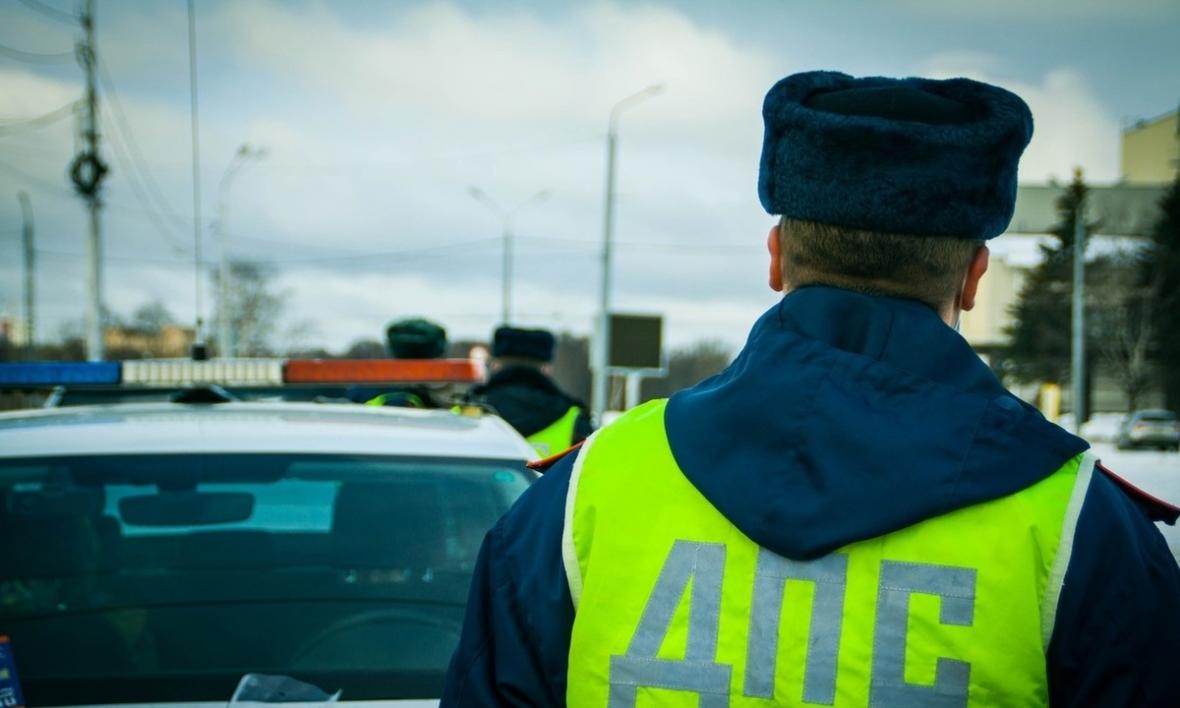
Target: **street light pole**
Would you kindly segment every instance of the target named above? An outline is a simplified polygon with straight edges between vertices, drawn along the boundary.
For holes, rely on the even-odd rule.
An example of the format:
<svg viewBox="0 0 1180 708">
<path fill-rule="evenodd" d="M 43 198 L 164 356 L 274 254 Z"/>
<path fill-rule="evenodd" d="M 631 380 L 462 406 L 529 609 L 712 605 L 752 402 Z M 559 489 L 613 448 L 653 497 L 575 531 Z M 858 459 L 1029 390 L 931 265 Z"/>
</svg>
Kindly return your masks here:
<svg viewBox="0 0 1180 708">
<path fill-rule="evenodd" d="M 192 359 L 201 360 L 208 358 L 205 337 L 204 301 L 204 270 L 201 204 L 201 186 L 199 129 L 196 26 L 194 0 L 187 0 L 188 32 L 191 147 L 194 254 L 194 339 L 191 349 Z"/>
<path fill-rule="evenodd" d="M 218 282 L 218 353 L 221 358 L 231 358 L 234 354 L 235 350 L 229 317 L 229 288 L 228 237 L 225 228 L 228 189 L 247 161 L 252 159 L 259 160 L 266 156 L 265 148 L 253 148 L 248 144 L 244 144 L 239 147 L 219 183 L 218 213 L 215 229 L 220 248 Z"/>
<path fill-rule="evenodd" d="M 1074 432 L 1080 434 L 1085 406 L 1085 361 L 1084 318 L 1084 282 L 1086 239 L 1085 222 L 1085 202 L 1080 200 L 1075 209 L 1074 251 L 1072 307 L 1071 378 L 1071 403 L 1074 421 Z"/>
<path fill-rule="evenodd" d="M 25 329 L 25 349 L 26 359 L 33 359 L 35 354 L 35 270 L 34 225 L 32 208 L 27 192 L 21 191 L 18 196 L 23 218 L 22 241 L 24 264 L 24 301 Z"/>
<path fill-rule="evenodd" d="M 502 295 L 501 324 L 509 324 L 512 318 L 512 300 L 514 236 L 512 226 L 512 221 L 516 214 L 529 205 L 540 203 L 548 199 L 551 193 L 549 189 L 543 189 L 511 210 L 505 210 L 494 200 L 478 187 L 473 185 L 468 187 L 468 194 L 488 208 L 502 220 Z"/>
<path fill-rule="evenodd" d="M 609 377 L 608 362 L 610 343 L 609 323 L 615 187 L 616 158 L 618 137 L 618 121 L 622 111 L 662 91 L 663 84 L 655 84 L 625 98 L 614 105 L 609 115 L 607 139 L 607 159 L 604 216 L 604 230 L 601 272 L 600 297 L 600 308 L 598 320 L 597 344 L 594 349 L 595 359 L 593 368 L 594 382 L 592 393 L 592 411 L 595 422 L 600 426 L 607 406 Z"/>
</svg>

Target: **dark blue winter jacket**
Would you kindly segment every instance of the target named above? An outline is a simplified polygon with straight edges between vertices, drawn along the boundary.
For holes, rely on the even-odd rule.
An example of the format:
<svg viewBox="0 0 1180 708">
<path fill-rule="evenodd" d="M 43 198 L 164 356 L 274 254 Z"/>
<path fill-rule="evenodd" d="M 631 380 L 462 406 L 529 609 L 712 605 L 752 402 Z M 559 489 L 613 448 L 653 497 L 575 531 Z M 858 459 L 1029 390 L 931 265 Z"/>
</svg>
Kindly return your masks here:
<svg viewBox="0 0 1180 708">
<path fill-rule="evenodd" d="M 724 372 L 673 396 L 664 412 L 668 439 L 677 462 L 694 486 L 751 539 L 779 554 L 798 559 L 816 558 L 853 541 L 878 536 L 955 509 L 1011 494 L 1048 476 L 1087 446 L 1008 393 L 969 346 L 928 307 L 913 301 L 868 296 L 829 287 L 807 287 L 791 292 L 757 322 L 743 351 Z M 1180 706 L 1180 569 L 1153 521 L 1176 521 L 1176 510 L 1120 485 L 1114 477 L 1095 473 L 1083 502 L 1048 655 L 1050 695 L 1053 706 Z M 561 557 L 562 526 L 573 454 L 555 463 L 488 534 L 478 559 L 462 637 L 447 677 L 443 706 L 564 706 L 568 652 L 574 614 Z"/>
</svg>

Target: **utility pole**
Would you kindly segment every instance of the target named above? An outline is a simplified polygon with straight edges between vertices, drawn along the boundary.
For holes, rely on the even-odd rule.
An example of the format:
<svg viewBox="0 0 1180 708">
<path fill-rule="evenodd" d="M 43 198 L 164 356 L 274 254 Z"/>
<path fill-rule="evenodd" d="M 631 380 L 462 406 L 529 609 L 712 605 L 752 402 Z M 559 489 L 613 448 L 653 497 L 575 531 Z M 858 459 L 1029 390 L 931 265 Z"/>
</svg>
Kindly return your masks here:
<svg viewBox="0 0 1180 708">
<path fill-rule="evenodd" d="M 22 191 L 18 193 L 23 218 L 22 241 L 24 261 L 24 303 L 26 351 L 26 359 L 32 359 L 35 351 L 35 331 L 34 288 L 35 281 L 34 226 L 32 209 L 27 193 Z"/>
<path fill-rule="evenodd" d="M 205 276 L 204 272 L 200 193 L 199 126 L 197 84 L 195 11 L 193 0 L 187 0 L 188 22 L 190 91 L 190 121 L 191 129 L 194 244 L 195 327 L 192 354 L 193 360 L 203 360 L 207 358 L 204 328 L 203 280 Z"/>
<path fill-rule="evenodd" d="M 1085 202 L 1083 198 L 1075 207 L 1074 253 L 1072 303 L 1071 385 L 1071 399 L 1075 428 L 1074 432 L 1080 434 L 1085 406 L 1085 352 L 1084 329 L 1084 282 L 1086 239 L 1085 220 Z"/>
<path fill-rule="evenodd" d="M 77 57 L 85 73 L 86 91 L 81 129 L 83 145 L 82 152 L 75 156 L 70 168 L 70 177 L 77 191 L 87 202 L 89 214 L 89 225 L 87 285 L 88 298 L 85 323 L 87 360 L 98 361 L 104 359 L 102 279 L 102 240 L 100 216 L 101 202 L 101 184 L 109 168 L 100 158 L 97 108 L 96 71 L 96 59 L 94 47 L 94 0 L 85 0 L 81 21 L 83 34 L 77 45 Z"/>
<path fill-rule="evenodd" d="M 625 109 L 662 91 L 662 84 L 655 84 L 625 98 L 612 107 L 608 121 L 606 178 L 603 228 L 604 232 L 603 242 L 600 291 L 600 307 L 593 365 L 592 412 L 595 423 L 600 426 L 609 402 L 610 299 L 613 241 L 616 157 L 618 136 L 618 124 L 620 113 Z"/>
</svg>

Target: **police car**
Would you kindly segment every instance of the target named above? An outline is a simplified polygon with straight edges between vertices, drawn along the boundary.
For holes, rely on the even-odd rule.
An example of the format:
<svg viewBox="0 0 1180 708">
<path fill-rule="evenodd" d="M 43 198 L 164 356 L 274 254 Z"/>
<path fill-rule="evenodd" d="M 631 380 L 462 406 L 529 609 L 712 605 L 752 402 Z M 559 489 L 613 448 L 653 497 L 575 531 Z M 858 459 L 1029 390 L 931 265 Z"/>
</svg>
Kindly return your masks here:
<svg viewBox="0 0 1180 708">
<path fill-rule="evenodd" d="M 534 450 L 501 419 L 487 414 L 335 404 L 236 401 L 196 394 L 183 402 L 131 403 L 0 413 L 0 637 L 1 686 L 13 687 L 29 706 L 140 704 L 225 705 L 245 674 L 284 675 L 342 695 L 340 700 L 433 706 L 461 628 L 468 585 L 484 533 L 535 478 L 525 465 Z"/>
</svg>

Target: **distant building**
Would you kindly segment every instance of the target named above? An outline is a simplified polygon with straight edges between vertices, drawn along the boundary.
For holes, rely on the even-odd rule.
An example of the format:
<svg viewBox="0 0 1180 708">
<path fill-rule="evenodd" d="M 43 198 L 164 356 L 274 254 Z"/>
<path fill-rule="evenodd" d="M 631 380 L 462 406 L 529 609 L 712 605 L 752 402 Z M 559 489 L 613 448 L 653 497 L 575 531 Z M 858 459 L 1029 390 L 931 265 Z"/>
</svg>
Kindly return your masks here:
<svg viewBox="0 0 1180 708">
<path fill-rule="evenodd" d="M 9 345 L 17 347 L 23 347 L 27 346 L 29 333 L 26 320 L 20 317 L 5 315 L 0 315 L 0 329 Z"/>
<path fill-rule="evenodd" d="M 1086 252 L 1092 258 L 1119 250 L 1133 250 L 1142 246 L 1158 218 L 1160 201 L 1180 167 L 1180 128 L 1177 111 L 1138 122 L 1123 131 L 1121 143 L 1122 181 L 1112 185 L 1089 185 L 1087 219 L 1098 223 Z M 1005 328 L 1011 323 L 1010 310 L 1017 300 L 1027 274 L 1041 260 L 1040 243 L 1052 243 L 1053 237 L 1046 235 L 1058 222 L 1057 202 L 1069 185 L 1053 183 L 1019 185 L 1014 215 L 1005 236 L 988 244 L 992 252 L 988 275 L 981 282 L 977 308 L 963 316 L 962 333 L 985 356 L 1006 344 Z"/>
<path fill-rule="evenodd" d="M 112 358 L 164 358 L 189 356 L 195 336 L 192 328 L 173 324 L 163 326 L 157 331 L 147 331 L 125 327 L 107 327 L 104 332 L 104 343 L 108 356 Z"/>
<path fill-rule="evenodd" d="M 1171 182 L 1180 168 L 1180 119 L 1176 110 L 1155 118 L 1139 121 L 1123 130 L 1121 144 L 1121 179 L 1128 184 L 1163 184 Z"/>
<path fill-rule="evenodd" d="M 1067 187 L 1063 185 L 1021 185 L 1018 190 L 1016 209 L 1009 231 L 988 245 L 992 252 L 987 276 L 981 281 L 977 307 L 963 315 L 961 332 L 984 355 L 1008 343 L 1004 329 L 1011 323 L 1010 310 L 1017 301 L 1027 273 L 1041 262 L 1041 244 L 1050 244 L 1056 239 L 1048 233 L 1059 222 L 1055 204 Z M 1117 251 L 1135 250 L 1143 246 L 1158 216 L 1158 205 L 1167 188 L 1163 185 L 1119 185 L 1089 186 L 1087 218 L 1098 223 L 1097 231 L 1090 238 L 1087 255 L 1090 259 Z"/>
<path fill-rule="evenodd" d="M 1042 261 L 1041 245 L 1050 245 L 1057 239 L 1048 233 L 1059 220 L 1055 205 L 1067 185 L 1050 184 L 1046 185 L 1023 185 L 1019 186 L 1015 213 L 1009 231 L 989 244 L 991 254 L 988 273 L 981 281 L 975 309 L 962 315 L 961 333 L 986 360 L 1008 344 L 1006 329 L 1013 321 L 1011 312 L 1018 299 L 1028 273 Z M 1087 250 L 1087 260 L 1121 251 L 1133 251 L 1143 247 L 1158 216 L 1159 202 L 1168 188 L 1166 184 L 1148 185 L 1117 184 L 1089 186 L 1087 220 L 1098 224 L 1096 231 L 1090 235 Z M 1091 396 L 1092 411 L 1126 411 L 1126 397 L 1106 373 L 1095 370 Z M 1015 391 L 1032 401 L 1036 398 L 1037 386 Z M 1144 399 L 1154 403 L 1159 397 L 1153 392 Z"/>
</svg>

